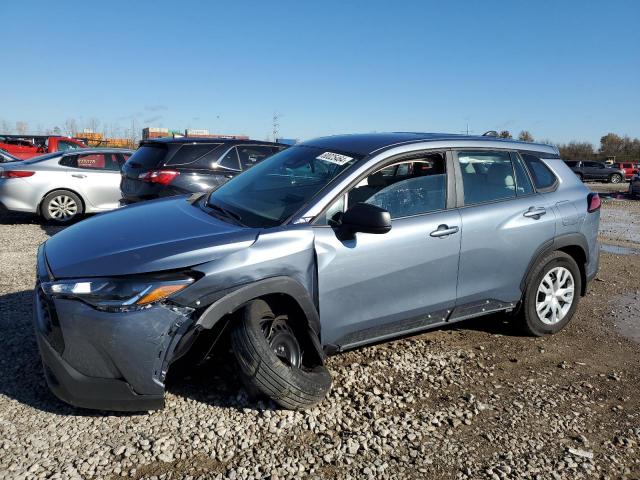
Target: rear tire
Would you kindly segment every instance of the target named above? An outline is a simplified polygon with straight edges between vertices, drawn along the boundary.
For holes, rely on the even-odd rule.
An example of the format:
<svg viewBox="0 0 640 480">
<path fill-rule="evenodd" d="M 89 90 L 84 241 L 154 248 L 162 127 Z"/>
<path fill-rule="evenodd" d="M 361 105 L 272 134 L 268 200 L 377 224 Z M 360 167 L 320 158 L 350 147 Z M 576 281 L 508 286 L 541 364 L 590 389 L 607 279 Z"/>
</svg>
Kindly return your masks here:
<svg viewBox="0 0 640 480">
<path fill-rule="evenodd" d="M 534 268 L 530 274 L 524 295 L 520 321 L 522 330 L 528 335 L 537 336 L 542 336 L 556 333 L 564 328 L 572 318 L 578 305 L 581 292 L 582 282 L 580 271 L 578 265 L 570 255 L 560 251 L 554 251 L 544 257 Z"/>
<path fill-rule="evenodd" d="M 288 315 L 276 315 L 264 300 L 254 300 L 247 305 L 231 334 L 232 349 L 241 369 L 243 379 L 250 392 L 263 394 L 279 405 L 288 409 L 301 410 L 313 407 L 324 399 L 331 387 L 331 375 L 324 365 L 305 365 L 305 355 L 291 326 L 291 322 Z"/>
<path fill-rule="evenodd" d="M 619 174 L 612 174 L 609 179 L 610 183 L 615 184 L 617 184 L 621 182 L 622 180 L 622 176 Z"/>
<path fill-rule="evenodd" d="M 42 201 L 40 209 L 44 218 L 49 221 L 61 224 L 69 223 L 83 213 L 83 205 L 81 199 L 73 192 L 65 190 L 56 190 L 46 195 Z"/>
</svg>

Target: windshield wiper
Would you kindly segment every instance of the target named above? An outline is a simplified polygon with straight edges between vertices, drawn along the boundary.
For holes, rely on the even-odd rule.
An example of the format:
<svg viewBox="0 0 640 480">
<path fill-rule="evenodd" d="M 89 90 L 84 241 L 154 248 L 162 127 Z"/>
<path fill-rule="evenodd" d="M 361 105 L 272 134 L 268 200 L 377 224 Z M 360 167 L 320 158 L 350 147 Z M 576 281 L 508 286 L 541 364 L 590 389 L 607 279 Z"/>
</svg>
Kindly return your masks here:
<svg viewBox="0 0 640 480">
<path fill-rule="evenodd" d="M 241 216 L 236 213 L 222 207 L 216 204 L 210 203 L 209 202 L 209 206 L 213 209 L 222 214 L 226 217 L 234 220 L 238 225 L 242 226 L 246 226 L 241 221 Z"/>
</svg>

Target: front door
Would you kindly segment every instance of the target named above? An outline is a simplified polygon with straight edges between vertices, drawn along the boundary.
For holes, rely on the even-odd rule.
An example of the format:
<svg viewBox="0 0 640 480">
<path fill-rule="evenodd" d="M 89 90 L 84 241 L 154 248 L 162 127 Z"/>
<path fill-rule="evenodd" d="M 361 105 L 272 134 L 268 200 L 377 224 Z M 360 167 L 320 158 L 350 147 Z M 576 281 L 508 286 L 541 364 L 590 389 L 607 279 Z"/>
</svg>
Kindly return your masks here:
<svg viewBox="0 0 640 480">
<path fill-rule="evenodd" d="M 461 234 L 459 212 L 453 208 L 447 209 L 448 178 L 445 153 L 426 154 L 421 158 L 395 164 L 370 174 L 345 195 L 338 199 L 314 228 L 318 267 L 318 284 L 323 343 L 338 345 L 344 348 L 416 331 L 443 321 L 455 305 L 458 264 Z M 392 218 L 392 230 L 385 234 L 369 234 L 357 233 L 355 239 L 340 240 L 331 224 L 338 224 L 345 204 L 349 206 L 359 202 L 371 203 L 389 211 Z"/>
</svg>

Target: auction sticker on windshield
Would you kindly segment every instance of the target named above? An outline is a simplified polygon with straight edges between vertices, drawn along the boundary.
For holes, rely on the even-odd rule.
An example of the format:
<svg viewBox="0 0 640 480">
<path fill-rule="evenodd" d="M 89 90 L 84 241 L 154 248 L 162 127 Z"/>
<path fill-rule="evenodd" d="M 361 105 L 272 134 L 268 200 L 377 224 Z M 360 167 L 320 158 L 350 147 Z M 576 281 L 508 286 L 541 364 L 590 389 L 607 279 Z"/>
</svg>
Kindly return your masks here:
<svg viewBox="0 0 640 480">
<path fill-rule="evenodd" d="M 330 152 L 326 152 L 315 158 L 319 160 L 323 160 L 331 163 L 339 165 L 345 165 L 348 161 L 352 160 L 352 157 L 336 153 Z"/>
</svg>

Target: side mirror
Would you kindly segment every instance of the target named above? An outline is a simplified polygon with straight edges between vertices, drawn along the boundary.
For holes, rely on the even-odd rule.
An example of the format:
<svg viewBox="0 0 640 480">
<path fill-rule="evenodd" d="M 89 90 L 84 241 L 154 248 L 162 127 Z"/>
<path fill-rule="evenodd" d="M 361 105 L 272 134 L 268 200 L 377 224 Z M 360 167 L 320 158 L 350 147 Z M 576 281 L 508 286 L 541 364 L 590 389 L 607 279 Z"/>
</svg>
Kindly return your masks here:
<svg viewBox="0 0 640 480">
<path fill-rule="evenodd" d="M 362 203 L 357 203 L 351 207 L 343 214 L 339 231 L 341 238 L 352 238 L 356 232 L 375 234 L 383 234 L 391 231 L 391 220 L 390 213 L 385 209 L 370 204 Z"/>
</svg>

